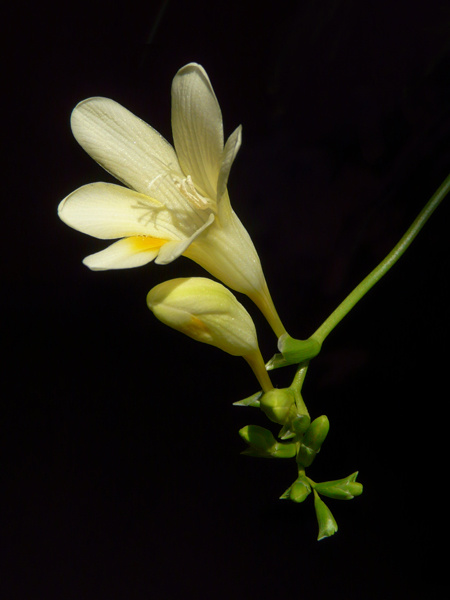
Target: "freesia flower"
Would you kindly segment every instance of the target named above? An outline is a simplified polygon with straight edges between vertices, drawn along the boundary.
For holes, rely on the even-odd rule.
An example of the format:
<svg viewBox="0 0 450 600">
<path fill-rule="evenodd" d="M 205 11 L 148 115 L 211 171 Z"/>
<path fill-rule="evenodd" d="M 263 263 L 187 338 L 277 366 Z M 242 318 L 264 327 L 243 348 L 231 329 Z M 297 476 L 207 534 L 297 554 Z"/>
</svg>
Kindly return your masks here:
<svg viewBox="0 0 450 600">
<path fill-rule="evenodd" d="M 156 286 L 147 294 L 147 304 L 149 308 L 160 321 L 198 341 L 215 346 L 234 356 L 242 356 L 249 363 L 263 390 L 267 392 L 273 388 L 258 346 L 256 330 L 251 316 L 231 292 L 221 284 L 210 279 L 198 277 L 172 279 Z"/>
<path fill-rule="evenodd" d="M 236 291 L 247 294 L 263 312 L 278 337 L 285 333 L 270 296 L 257 252 L 248 233 L 232 209 L 227 190 L 227 183 L 231 167 L 241 144 L 241 126 L 235 130 L 224 145 L 222 116 L 218 102 L 206 72 L 199 64 L 191 63 L 179 70 L 172 83 L 172 113 L 173 147 L 156 131 L 119 104 L 107 98 L 95 97 L 82 101 L 73 111 L 71 121 L 73 134 L 82 147 L 103 167 L 128 187 L 107 183 L 94 183 L 83 186 L 64 199 L 59 206 L 59 216 L 68 225 L 82 232 L 101 239 L 119 239 L 107 248 L 85 258 L 84 263 L 93 270 L 129 268 L 143 265 L 153 260 L 159 264 L 168 264 L 182 254 L 195 261 L 217 278 Z"/>
</svg>

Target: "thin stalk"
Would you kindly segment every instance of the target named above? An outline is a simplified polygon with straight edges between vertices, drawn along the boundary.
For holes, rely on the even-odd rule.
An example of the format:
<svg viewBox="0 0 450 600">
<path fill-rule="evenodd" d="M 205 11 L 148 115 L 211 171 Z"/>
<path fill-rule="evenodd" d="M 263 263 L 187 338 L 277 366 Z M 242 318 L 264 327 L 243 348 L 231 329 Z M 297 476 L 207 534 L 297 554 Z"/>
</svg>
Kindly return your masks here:
<svg viewBox="0 0 450 600">
<path fill-rule="evenodd" d="M 430 199 L 404 235 L 392 250 L 385 258 L 344 300 L 314 333 L 311 338 L 322 344 L 325 339 L 329 334 L 357 303 L 389 270 L 403 254 L 417 235 L 432 214 L 450 190 L 450 174 Z"/>
</svg>

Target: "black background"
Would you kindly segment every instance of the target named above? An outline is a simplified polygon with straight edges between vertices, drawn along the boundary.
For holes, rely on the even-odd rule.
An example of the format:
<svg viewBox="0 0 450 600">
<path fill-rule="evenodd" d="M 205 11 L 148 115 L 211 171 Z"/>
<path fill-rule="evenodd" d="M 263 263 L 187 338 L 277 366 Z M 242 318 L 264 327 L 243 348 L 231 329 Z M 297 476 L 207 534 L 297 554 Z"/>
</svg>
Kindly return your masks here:
<svg viewBox="0 0 450 600">
<path fill-rule="evenodd" d="M 446 1 L 410 2 L 339 0 L 258 3 L 151 1 L 142 3 L 23 5 L 5 16 L 4 161 L 2 293 L 3 389 L 1 405 L 0 530 L 2 598 L 123 599 L 325 597 L 353 599 L 440 598 L 445 592 L 444 564 L 448 514 L 445 486 L 448 455 L 447 315 L 448 303 L 448 207 L 445 201 L 398 264 L 334 331 L 309 369 L 303 395 L 313 417 L 327 413 L 332 430 L 310 474 L 316 480 L 339 478 L 359 469 L 365 493 L 351 502 L 328 502 L 340 526 L 335 537 L 319 542 L 312 502 L 296 505 L 276 499 L 296 477 L 294 463 L 243 458 L 238 429 L 249 423 L 268 424 L 257 410 L 232 407 L 232 403 L 258 389 L 246 362 L 186 338 L 157 322 L 145 306 L 146 292 L 157 283 L 173 277 L 205 274 L 184 257 L 166 267 L 152 265 L 127 271 L 91 273 L 80 261 L 105 244 L 67 228 L 55 215 L 58 202 L 83 183 L 111 179 L 77 145 L 70 132 L 69 115 L 78 100 L 99 94 L 119 101 L 170 139 L 170 81 L 179 67 L 193 60 L 205 66 L 220 101 L 227 135 L 242 122 L 244 141 L 228 182 L 232 204 L 254 239 L 278 310 L 290 333 L 297 337 L 308 337 L 356 284 L 386 255 L 448 173 L 450 161 L 449 70 L 449 7 Z M 275 338 L 247 298 L 239 298 L 253 314 L 265 358 L 275 352 Z M 291 370 L 274 373 L 277 387 L 290 384 Z"/>
</svg>

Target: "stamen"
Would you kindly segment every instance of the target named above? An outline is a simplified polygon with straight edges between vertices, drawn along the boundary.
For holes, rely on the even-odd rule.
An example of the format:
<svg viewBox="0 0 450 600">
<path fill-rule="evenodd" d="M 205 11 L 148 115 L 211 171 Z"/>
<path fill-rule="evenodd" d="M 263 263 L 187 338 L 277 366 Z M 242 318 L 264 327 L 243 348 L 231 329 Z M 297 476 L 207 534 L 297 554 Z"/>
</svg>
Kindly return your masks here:
<svg viewBox="0 0 450 600">
<path fill-rule="evenodd" d="M 215 203 L 210 199 L 203 196 L 197 191 L 190 175 L 189 175 L 181 181 L 178 177 L 173 177 L 173 181 L 176 187 L 189 202 L 195 207 L 201 210 L 211 209 L 214 210 L 215 208 Z"/>
</svg>

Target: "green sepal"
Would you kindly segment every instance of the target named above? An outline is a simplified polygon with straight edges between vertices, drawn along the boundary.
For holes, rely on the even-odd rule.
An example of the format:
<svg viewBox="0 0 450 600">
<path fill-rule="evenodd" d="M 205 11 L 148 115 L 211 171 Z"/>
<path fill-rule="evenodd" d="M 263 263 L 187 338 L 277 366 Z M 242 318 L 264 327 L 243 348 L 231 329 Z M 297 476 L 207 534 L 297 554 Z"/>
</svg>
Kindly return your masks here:
<svg viewBox="0 0 450 600">
<path fill-rule="evenodd" d="M 278 437 L 282 440 L 290 439 L 292 438 L 296 435 L 295 431 L 293 431 L 290 423 L 288 423 L 283 426 L 278 434 Z"/>
<path fill-rule="evenodd" d="M 297 503 L 302 503 L 311 492 L 311 487 L 309 483 L 305 477 L 301 476 L 280 496 L 280 499 L 289 499 Z"/>
<path fill-rule="evenodd" d="M 329 420 L 324 414 L 313 421 L 304 434 L 297 457 L 297 462 L 306 467 L 311 465 L 322 445 L 329 431 Z"/>
<path fill-rule="evenodd" d="M 317 538 L 320 542 L 320 540 L 331 536 L 338 530 L 338 526 L 335 519 L 333 515 L 325 503 L 321 499 L 314 488 L 314 505 L 319 528 L 318 536 Z"/>
<path fill-rule="evenodd" d="M 291 438 L 296 436 L 302 436 L 308 428 L 310 424 L 310 419 L 309 415 L 303 414 L 297 414 L 289 420 L 282 428 L 277 436 L 282 440 Z"/>
<path fill-rule="evenodd" d="M 250 447 L 242 452 L 242 454 L 253 456 L 271 458 L 293 458 L 296 454 L 296 443 L 286 443 L 278 442 L 270 431 L 262 427 L 255 425 L 248 425 L 239 430 L 240 436 L 248 443 Z"/>
<path fill-rule="evenodd" d="M 311 338 L 307 340 L 298 340 L 293 338 L 287 334 L 283 334 L 278 340 L 278 348 L 281 354 L 276 354 L 270 359 L 266 365 L 266 370 L 271 370 L 292 364 L 298 364 L 302 362 L 307 361 L 318 355 L 321 349 L 321 344 L 316 340 Z"/>
<path fill-rule="evenodd" d="M 363 490 L 362 484 L 355 481 L 359 472 L 356 472 L 343 479 L 319 483 L 314 486 L 317 492 L 325 496 L 336 499 L 349 500 L 362 494 Z"/>
<path fill-rule="evenodd" d="M 290 365 L 292 363 L 289 363 L 281 353 L 276 353 L 265 365 L 267 371 L 275 370 L 276 369 Z"/>
<path fill-rule="evenodd" d="M 292 485 L 278 498 L 281 499 L 290 499 L 290 491 L 292 487 Z"/>
<path fill-rule="evenodd" d="M 242 400 L 234 402 L 233 405 L 238 406 L 245 406 L 260 407 L 260 399 L 263 394 L 263 390 L 258 392 Z"/>
</svg>

